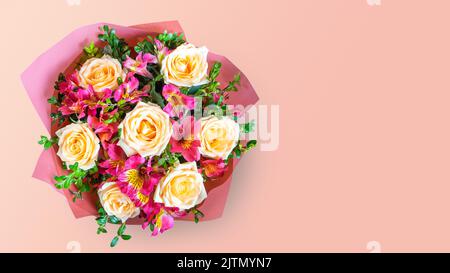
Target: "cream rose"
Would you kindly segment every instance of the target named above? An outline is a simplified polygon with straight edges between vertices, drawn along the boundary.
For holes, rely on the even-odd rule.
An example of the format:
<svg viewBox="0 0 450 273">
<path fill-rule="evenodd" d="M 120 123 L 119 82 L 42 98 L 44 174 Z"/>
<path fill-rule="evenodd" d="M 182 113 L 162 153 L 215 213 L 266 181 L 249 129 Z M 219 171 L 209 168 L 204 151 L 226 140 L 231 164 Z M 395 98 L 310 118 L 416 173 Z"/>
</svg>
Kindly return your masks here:
<svg viewBox="0 0 450 273">
<path fill-rule="evenodd" d="M 165 112 L 156 104 L 139 102 L 135 108 L 130 112 L 126 116 L 119 127 L 122 130 L 118 144 L 125 152 L 128 157 L 137 153 L 143 157 L 150 156 L 160 155 L 166 147 L 172 135 L 172 125 L 170 121 L 169 115 Z"/>
<path fill-rule="evenodd" d="M 163 204 L 168 207 L 175 207 L 181 210 L 189 209 L 202 202 L 207 196 L 206 189 L 205 189 L 202 175 L 198 172 L 196 162 L 187 162 L 179 165 L 169 171 L 167 175 L 161 179 L 155 190 L 154 197 L 154 201 Z"/>
<path fill-rule="evenodd" d="M 86 89 L 90 84 L 92 86 L 95 92 L 102 92 L 102 90 L 107 88 L 113 90 L 115 90 L 118 86 L 118 81 L 117 81 L 119 77 L 125 79 L 125 74 L 119 61 L 105 54 L 102 58 L 93 58 L 89 59 L 84 63 L 79 72 L 80 85 Z"/>
<path fill-rule="evenodd" d="M 210 116 L 200 119 L 201 124 L 199 134 L 199 138 L 201 145 L 199 148 L 200 153 L 204 156 L 217 159 L 218 158 L 226 159 L 237 144 L 239 139 L 240 127 L 235 121 L 228 117 L 222 117 Z"/>
<path fill-rule="evenodd" d="M 75 123 L 66 126 L 58 130 L 56 134 L 59 138 L 58 144 L 59 148 L 57 155 L 69 166 L 78 163 L 80 169 L 87 170 L 95 166 L 95 165 L 100 147 L 99 143 L 99 139 L 86 123 Z"/>
<path fill-rule="evenodd" d="M 133 218 L 139 215 L 140 210 L 132 201 L 126 194 L 122 193 L 120 189 L 115 182 L 105 182 L 98 190 L 98 194 L 100 202 L 106 213 L 110 216 L 114 216 L 118 218 L 123 222 L 130 218 Z"/>
<path fill-rule="evenodd" d="M 171 83 L 178 86 L 188 87 L 200 85 L 208 83 L 207 76 L 208 65 L 207 61 L 208 49 L 205 47 L 196 48 L 193 44 L 185 44 L 181 45 L 164 58 L 161 65 L 161 73 L 164 77 L 165 83 Z"/>
</svg>

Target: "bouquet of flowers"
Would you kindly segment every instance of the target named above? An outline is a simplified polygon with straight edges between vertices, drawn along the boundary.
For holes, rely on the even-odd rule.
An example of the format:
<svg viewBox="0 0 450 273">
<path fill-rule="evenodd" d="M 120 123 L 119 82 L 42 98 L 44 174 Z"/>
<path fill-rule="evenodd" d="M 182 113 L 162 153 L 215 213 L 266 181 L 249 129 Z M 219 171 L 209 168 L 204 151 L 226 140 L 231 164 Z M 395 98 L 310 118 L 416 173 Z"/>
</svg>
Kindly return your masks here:
<svg viewBox="0 0 450 273">
<path fill-rule="evenodd" d="M 42 117 L 45 123 L 52 120 L 48 128 L 51 136 L 41 136 L 39 143 L 47 150 L 54 150 L 50 156 L 41 156 L 41 161 L 48 165 L 38 164 L 35 173 L 37 177 L 52 183 L 76 204 L 74 211 L 85 210 L 81 215 L 97 215 L 98 234 L 107 233 L 108 224 L 120 225 L 110 244 L 114 247 L 120 239 L 129 240 L 132 236 L 125 233 L 126 223 L 141 224 L 143 229 L 149 229 L 154 236 L 173 227 L 175 219 L 186 219 L 198 222 L 208 211 L 201 209 L 210 191 L 228 181 L 237 158 L 256 145 L 256 141 L 246 139 L 245 135 L 253 130 L 254 122 L 238 123 L 245 110 L 233 108 L 229 102 L 232 95 L 240 92 L 241 81 L 244 76 L 231 65 L 223 66 L 223 62 L 205 47 L 197 47 L 187 42 L 182 31 L 172 32 L 166 28 L 179 28 L 175 21 L 134 27 L 116 27 L 106 24 L 95 25 L 97 38 L 87 42 L 83 39 L 83 48 L 59 75 L 46 75 L 57 79 L 53 89 L 40 80 L 42 90 L 51 90 L 53 94 L 47 98 L 49 112 L 47 117 Z M 39 93 L 33 79 L 37 77 L 35 70 L 45 71 L 47 67 L 38 62 L 23 74 L 23 82 L 36 108 L 42 109 L 40 102 L 45 91 Z M 235 96 L 235 102 L 256 103 L 257 97 L 245 77 L 247 99 Z M 218 79 L 223 74 L 230 78 L 222 85 Z M 43 167 L 45 175 L 54 172 L 51 180 L 41 174 Z M 89 31 L 80 33 L 93 33 L 91 25 Z M 120 37 L 119 28 L 126 37 Z M 49 169 L 48 164 L 57 166 Z"/>
</svg>

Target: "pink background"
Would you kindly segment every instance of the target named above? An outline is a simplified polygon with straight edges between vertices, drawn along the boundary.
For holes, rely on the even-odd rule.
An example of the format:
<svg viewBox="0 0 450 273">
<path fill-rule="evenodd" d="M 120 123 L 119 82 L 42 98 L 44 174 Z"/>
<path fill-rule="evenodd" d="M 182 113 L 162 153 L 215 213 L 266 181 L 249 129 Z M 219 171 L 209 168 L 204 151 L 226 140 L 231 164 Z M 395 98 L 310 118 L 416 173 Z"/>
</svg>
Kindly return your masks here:
<svg viewBox="0 0 450 273">
<path fill-rule="evenodd" d="M 103 251 L 187 252 L 200 251 L 281 252 L 332 251 L 368 252 L 373 240 L 379 251 L 450 251 L 450 81 L 447 75 L 450 67 L 450 39 L 448 34 L 450 2 L 446 0 L 381 0 L 381 6 L 370 6 L 363 0 L 196 1 L 126 1 L 131 8 L 125 14 L 124 1 L 98 0 L 80 0 L 80 5 L 68 5 L 78 0 L 20 1 L 0 3 L 2 32 L 0 74 L 3 80 L 0 113 L 2 117 L 0 171 L 1 178 L 0 205 L 0 251 L 44 251 L 67 252 L 72 240 L 82 252 Z M 36 57 L 77 27 L 102 21 L 127 25 L 178 19 L 193 44 L 208 46 L 212 51 L 225 55 L 245 73 L 259 94 L 261 104 L 280 106 L 280 144 L 276 152 L 255 151 L 246 156 L 236 168 L 225 212 L 221 219 L 203 223 L 177 222 L 176 228 L 154 239 L 136 226 L 127 228 L 134 238 L 111 249 L 108 245 L 112 234 L 97 236 L 94 218 L 75 220 L 64 198 L 46 184 L 30 177 L 41 150 L 36 141 L 46 131 L 20 83 L 19 75 Z"/>
</svg>

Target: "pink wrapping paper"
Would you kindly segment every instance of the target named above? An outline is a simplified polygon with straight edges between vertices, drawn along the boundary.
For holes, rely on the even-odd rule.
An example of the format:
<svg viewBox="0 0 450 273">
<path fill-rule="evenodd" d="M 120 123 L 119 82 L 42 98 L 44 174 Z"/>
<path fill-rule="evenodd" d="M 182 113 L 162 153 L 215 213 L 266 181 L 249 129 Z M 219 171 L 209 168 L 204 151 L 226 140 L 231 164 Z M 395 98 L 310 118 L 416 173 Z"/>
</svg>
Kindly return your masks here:
<svg viewBox="0 0 450 273">
<path fill-rule="evenodd" d="M 54 94 L 53 85 L 59 73 L 71 69 L 85 46 L 92 41 L 98 41 L 99 26 L 108 25 L 115 29 L 118 36 L 125 38 L 131 46 L 139 39 L 149 34 L 153 36 L 164 31 L 182 33 L 183 31 L 178 21 L 168 21 L 127 27 L 106 23 L 99 23 L 78 28 L 36 59 L 21 75 L 22 82 L 38 114 L 49 133 L 53 133 L 50 118 L 51 108 L 46 100 Z M 76 218 L 92 215 L 97 215 L 96 203 L 98 198 L 95 193 L 83 193 L 83 200 L 72 201 L 72 194 L 67 190 L 57 190 L 54 186 L 54 175 L 61 175 L 66 171 L 61 168 L 60 161 L 56 154 L 57 149 L 54 145 L 52 148 L 41 153 L 32 176 L 51 185 L 51 187 L 63 194 L 66 198 L 73 213 Z M 225 57 L 211 52 L 208 55 L 208 61 L 210 65 L 216 61 L 222 62 L 222 69 L 218 79 L 222 84 L 230 81 L 236 73 L 241 73 L 241 84 L 238 92 L 231 92 L 227 103 L 247 106 L 255 104 L 258 100 L 258 96 L 245 75 Z M 222 215 L 232 178 L 232 172 L 239 160 L 234 160 L 232 165 L 222 178 L 204 183 L 208 192 L 208 197 L 199 208 L 206 216 L 201 220 L 210 220 L 218 218 Z M 190 215 L 180 220 L 193 220 Z M 136 224 L 141 221 L 135 220 L 129 223 Z"/>
</svg>

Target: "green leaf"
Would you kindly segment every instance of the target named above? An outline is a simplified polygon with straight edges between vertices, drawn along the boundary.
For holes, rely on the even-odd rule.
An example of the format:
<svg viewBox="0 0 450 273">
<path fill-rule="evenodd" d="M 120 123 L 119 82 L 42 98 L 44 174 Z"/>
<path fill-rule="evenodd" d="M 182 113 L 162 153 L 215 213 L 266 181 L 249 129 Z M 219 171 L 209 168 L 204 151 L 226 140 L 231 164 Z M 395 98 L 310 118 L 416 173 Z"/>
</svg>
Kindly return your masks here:
<svg viewBox="0 0 450 273">
<path fill-rule="evenodd" d="M 208 77 L 211 82 L 215 82 L 216 79 L 220 73 L 221 68 L 222 66 L 221 62 L 215 62 L 213 65 L 213 66 L 210 71 L 209 77 Z"/>
<path fill-rule="evenodd" d="M 62 73 L 61 72 L 58 76 L 58 80 L 55 82 L 54 87 L 55 90 L 59 90 L 60 89 L 59 86 L 60 83 L 65 81 L 65 75 Z"/>
<path fill-rule="evenodd" d="M 97 224 L 101 226 L 102 226 L 106 225 L 107 221 L 107 217 L 103 216 L 102 217 L 98 217 L 96 220 Z"/>
<path fill-rule="evenodd" d="M 246 144 L 246 150 L 249 150 L 255 147 L 257 143 L 257 140 L 249 140 Z"/>
<path fill-rule="evenodd" d="M 57 122 L 59 126 L 63 124 L 65 120 L 65 118 L 62 114 L 61 112 L 57 112 L 55 113 L 51 113 L 50 116 L 52 120 L 52 125 Z"/>
<path fill-rule="evenodd" d="M 203 217 L 204 217 L 204 215 L 200 210 L 196 209 L 195 214 L 200 216 Z"/>
<path fill-rule="evenodd" d="M 80 194 L 83 192 L 88 192 L 90 191 L 90 187 L 89 184 L 83 183 L 81 183 L 81 184 L 79 187 L 77 183 L 77 187 L 80 192 Z M 78 180 L 80 181 L 82 182 L 82 180 Z"/>
<path fill-rule="evenodd" d="M 224 98 L 223 94 L 222 97 L 221 95 L 219 99 L 216 104 L 216 105 L 220 106 L 223 102 Z"/>
<path fill-rule="evenodd" d="M 91 175 L 96 174 L 98 171 L 98 167 L 96 164 L 95 166 L 88 170 L 88 173 Z"/>
<path fill-rule="evenodd" d="M 110 55 L 116 59 L 124 61 L 126 57 L 130 55 L 130 50 L 128 45 L 124 39 L 120 38 L 116 35 L 116 31 L 114 29 L 110 29 L 109 26 L 106 25 L 102 27 L 103 33 L 98 35 L 99 40 L 100 40 L 107 43 L 107 44 L 103 49 L 103 53 L 106 54 Z"/>
<path fill-rule="evenodd" d="M 55 181 L 59 182 L 63 182 L 64 181 L 66 176 L 56 176 L 54 177 Z"/>
<path fill-rule="evenodd" d="M 128 240 L 132 238 L 132 236 L 130 235 L 121 235 L 121 238 L 124 240 Z"/>
<path fill-rule="evenodd" d="M 164 31 L 164 33 L 159 34 L 157 37 L 157 39 L 163 43 L 164 45 L 170 49 L 174 49 L 179 46 L 185 43 L 184 37 L 183 33 L 178 34 L 177 32 L 171 33 L 166 32 L 168 31 Z"/>
<path fill-rule="evenodd" d="M 46 101 L 50 104 L 55 105 L 59 105 L 59 103 L 58 99 L 54 96 L 51 97 Z"/>
<path fill-rule="evenodd" d="M 112 240 L 110 244 L 110 247 L 115 247 L 117 244 L 119 240 L 119 237 L 117 236 L 115 236 Z"/>
<path fill-rule="evenodd" d="M 253 132 L 255 128 L 255 121 L 253 121 L 243 124 L 240 125 L 240 131 L 245 134 L 248 133 Z"/>
<path fill-rule="evenodd" d="M 87 191 L 90 189 L 83 185 L 83 180 L 86 176 L 88 172 L 84 170 L 78 168 L 78 163 L 74 164 L 69 166 L 69 168 L 72 172 L 67 175 L 59 176 L 55 176 L 54 178 L 57 183 L 55 183 L 55 185 L 58 189 L 65 188 L 63 189 L 68 189 L 72 184 L 76 184 L 77 188 L 84 190 L 82 191 Z"/>
<path fill-rule="evenodd" d="M 120 117 L 120 113 L 118 112 L 114 114 L 113 117 L 110 118 L 104 121 L 105 124 L 110 124 L 118 121 Z"/>
<path fill-rule="evenodd" d="M 159 159 L 157 163 L 158 166 L 161 166 L 165 164 L 166 162 L 166 158 L 163 157 Z"/>
<path fill-rule="evenodd" d="M 202 87 L 202 85 L 197 85 L 199 86 L 193 86 L 188 89 L 186 93 L 188 95 L 193 95 L 197 94 L 197 93 Z"/>
<path fill-rule="evenodd" d="M 118 230 L 117 234 L 120 236 L 122 236 L 124 232 L 126 229 L 126 225 L 127 224 L 123 223 Z"/>
<path fill-rule="evenodd" d="M 99 215 L 102 215 L 100 216 L 106 215 L 106 212 L 103 207 L 100 207 L 98 210 Z"/>
<path fill-rule="evenodd" d="M 98 52 L 99 54 L 99 49 L 95 46 L 94 42 L 91 42 L 89 45 L 89 46 L 84 47 L 84 52 L 87 58 L 91 58 L 97 56 Z"/>
<path fill-rule="evenodd" d="M 108 221 L 113 224 L 117 224 L 120 223 L 120 219 L 119 219 L 115 216 L 109 216 L 109 217 Z"/>
<path fill-rule="evenodd" d="M 153 38 L 151 36 L 147 36 L 147 38 L 140 42 L 138 42 L 134 49 L 135 49 L 136 53 L 141 53 L 139 52 L 155 54 L 156 53 L 156 49 L 154 44 L 152 42 Z"/>
<path fill-rule="evenodd" d="M 157 104 L 162 108 L 165 106 L 164 99 L 161 94 L 155 91 L 154 88 L 152 88 L 149 93 L 152 101 L 153 102 Z"/>
<path fill-rule="evenodd" d="M 228 85 L 224 88 L 224 91 L 237 91 L 237 89 L 236 85 L 240 85 L 240 79 L 241 81 L 240 75 L 239 73 L 235 75 L 232 81 L 230 81 Z"/>
<path fill-rule="evenodd" d="M 102 227 L 98 227 L 97 232 L 97 234 L 106 233 L 107 233 L 107 232 L 106 228 Z"/>
<path fill-rule="evenodd" d="M 41 138 L 39 142 L 38 140 L 38 144 L 43 145 L 44 149 L 46 150 L 50 148 L 50 147 L 58 142 L 58 138 L 57 137 L 53 137 L 49 139 L 49 138 L 45 136 L 41 136 Z"/>
<path fill-rule="evenodd" d="M 73 171 L 77 171 L 78 169 L 78 162 L 74 163 L 74 164 L 69 166 L 69 169 Z"/>
<path fill-rule="evenodd" d="M 235 148 L 235 152 L 234 150 L 236 157 L 236 158 L 240 158 L 241 156 L 241 151 L 238 147 L 236 150 Z"/>
</svg>

